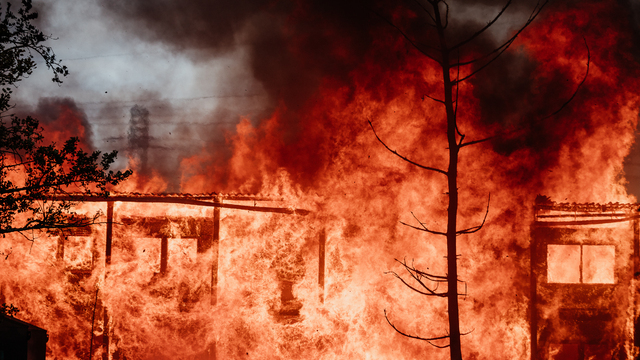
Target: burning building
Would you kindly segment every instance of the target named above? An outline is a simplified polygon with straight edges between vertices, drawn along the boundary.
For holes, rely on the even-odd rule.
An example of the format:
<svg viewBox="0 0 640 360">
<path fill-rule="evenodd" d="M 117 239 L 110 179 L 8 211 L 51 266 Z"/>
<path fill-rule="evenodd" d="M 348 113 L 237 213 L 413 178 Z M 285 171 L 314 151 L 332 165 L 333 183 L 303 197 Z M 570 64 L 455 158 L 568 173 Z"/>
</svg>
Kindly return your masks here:
<svg viewBox="0 0 640 360">
<path fill-rule="evenodd" d="M 305 261 L 317 265 L 312 290 L 318 301 L 323 302 L 325 232 L 310 229 L 298 218 L 286 232 L 275 228 L 269 235 L 272 239 L 258 256 L 256 265 L 268 267 L 255 269 L 236 269 L 241 272 L 268 272 L 272 293 L 259 291 L 265 284 L 229 283 L 229 277 L 236 277 L 232 264 L 234 255 L 228 254 L 246 248 L 248 244 L 227 244 L 226 230 L 222 227 L 223 241 L 220 245 L 221 226 L 230 221 L 228 214 L 221 219 L 221 209 L 299 217 L 308 215 L 310 211 L 282 206 L 282 200 L 258 196 L 212 194 L 196 195 L 174 194 L 116 194 L 107 198 L 68 195 L 60 196 L 55 200 L 82 200 L 89 205 L 89 212 L 104 207 L 102 225 L 64 229 L 52 233 L 44 239 L 44 249 L 35 256 L 53 266 L 52 280 L 67 288 L 64 292 L 29 301 L 50 303 L 60 301 L 69 313 L 52 315 L 60 321 L 71 321 L 66 325 L 84 327 L 84 333 L 75 333 L 79 328 L 53 331 L 49 349 L 50 358 L 57 358 L 61 353 L 79 358 L 101 356 L 105 359 L 138 358 L 139 347 L 150 343 L 145 330 L 139 333 L 141 316 L 170 332 L 180 329 L 182 337 L 189 337 L 183 332 L 195 332 L 191 348 L 175 348 L 179 355 L 167 355 L 165 351 L 151 350 L 150 358 L 173 358 L 183 356 L 187 358 L 215 359 L 218 352 L 225 359 L 226 348 L 217 346 L 219 334 L 222 307 L 228 308 L 230 301 L 259 302 L 271 322 L 280 326 L 295 324 L 304 319 L 300 311 L 305 304 L 296 296 L 297 288 L 311 277 L 306 272 Z M 9 289 L 4 282 L 2 300 L 28 295 L 19 288 Z M 212 322 L 203 328 L 201 315 L 208 312 L 218 313 Z M 152 205 L 141 214 L 140 202 Z M 172 312 L 178 317 L 171 319 L 165 317 Z M 278 206 L 259 206 L 265 203 Z M 242 241 L 243 235 L 233 240 Z M 5 260 L 12 256 L 10 251 Z"/>
<path fill-rule="evenodd" d="M 638 350 L 638 317 L 636 280 L 639 274 L 639 204 L 584 204 L 554 203 L 540 196 L 535 208 L 535 218 L 532 230 L 531 261 L 531 350 L 533 359 L 614 359 L 633 358 Z"/>
<path fill-rule="evenodd" d="M 53 311 L 41 325 L 50 326 L 46 321 L 68 321 L 68 325 L 52 330 L 48 358 L 68 357 L 114 359 L 180 357 L 195 359 L 234 358 L 270 344 L 259 344 L 252 326 L 270 324 L 272 333 L 285 338 L 277 347 L 281 353 L 299 354 L 300 349 L 287 349 L 288 345 L 309 341 L 301 330 L 319 324 L 316 316 L 325 312 L 323 303 L 330 290 L 341 291 L 335 281 L 325 292 L 327 230 L 315 227 L 310 211 L 282 206 L 282 200 L 261 196 L 210 194 L 115 194 L 108 198 L 82 197 L 89 212 L 104 206 L 105 213 L 102 223 L 89 227 L 63 230 L 44 239 L 44 251 L 34 250 L 34 256 L 50 265 L 48 279 L 65 288 L 62 294 L 40 289 L 28 296 L 40 297 L 36 302 L 22 301 L 43 311 Z M 637 351 L 638 322 L 635 278 L 638 273 L 639 226 L 638 204 L 556 203 L 539 196 L 534 208 L 530 253 L 530 354 L 532 359 L 560 359 L 567 360 L 632 358 Z M 171 355 L 165 346 L 159 352 L 154 337 L 187 345 Z M 245 232 L 231 224 L 242 218 L 232 215 L 238 211 L 253 214 Z M 20 289 L 9 289 L 5 280 L 1 294 L 3 299 L 21 299 Z M 261 234 L 263 244 L 233 244 Z M 342 271 L 333 251 L 330 271 Z M 274 216 L 277 223 L 286 222 L 292 228 L 284 229 L 265 218 Z M 256 215 L 263 218 L 262 224 L 255 228 Z M 255 268 L 237 268 L 238 264 L 253 264 Z M 66 195 L 59 200 L 81 199 Z M 316 349 L 321 343 L 306 344 Z"/>
<path fill-rule="evenodd" d="M 54 329 L 49 346 L 49 358 L 57 358 L 61 353 L 82 358 L 89 355 L 104 359 L 155 358 L 165 356 L 152 348 L 158 344 L 146 337 L 170 337 L 176 331 L 188 340 L 189 346 L 170 356 L 198 359 L 215 359 L 239 356 L 239 351 L 254 350 L 258 343 L 236 343 L 228 336 L 240 336 L 243 341 L 252 341 L 250 323 L 267 323 L 280 329 L 275 332 L 295 342 L 305 337 L 298 331 L 319 321 L 313 315 L 323 310 L 325 291 L 327 231 L 302 223 L 315 221 L 309 211 L 282 206 L 282 200 L 259 196 L 212 194 L 116 194 L 108 198 L 82 197 L 86 204 L 106 208 L 103 225 L 63 230 L 46 238 L 44 254 L 35 251 L 37 257 L 50 264 L 54 282 L 66 288 L 66 294 L 49 294 L 40 300 L 55 308 L 63 304 L 71 314 L 50 314 L 50 319 L 73 321 L 76 328 Z M 638 348 L 638 322 L 635 278 L 638 273 L 639 226 L 638 204 L 556 203 L 539 196 L 534 208 L 534 219 L 531 229 L 530 266 L 530 354 L 532 359 L 560 359 L 567 360 L 632 358 Z M 248 232 L 231 234 L 223 225 L 239 219 L 233 211 L 291 218 L 291 229 L 246 225 Z M 257 267 L 249 269 L 234 266 L 234 257 L 242 257 L 252 252 L 247 243 L 239 246 L 229 243 L 260 234 L 267 236 L 252 255 Z M 1 296 L 5 299 L 21 299 L 20 291 L 8 288 L 5 282 Z M 260 320 L 251 317 L 259 308 L 264 312 Z M 218 328 L 220 318 L 229 318 L 224 329 Z M 330 271 L 342 271 L 333 258 Z M 268 280 L 271 285 L 251 283 L 259 279 Z M 80 200 L 79 195 L 59 198 Z M 261 271 L 262 276 L 243 275 Z M 203 323 L 203 318 L 212 321 L 215 325 Z M 330 288 L 339 291 L 334 282 Z M 276 222 L 288 221 L 281 217 Z"/>
</svg>

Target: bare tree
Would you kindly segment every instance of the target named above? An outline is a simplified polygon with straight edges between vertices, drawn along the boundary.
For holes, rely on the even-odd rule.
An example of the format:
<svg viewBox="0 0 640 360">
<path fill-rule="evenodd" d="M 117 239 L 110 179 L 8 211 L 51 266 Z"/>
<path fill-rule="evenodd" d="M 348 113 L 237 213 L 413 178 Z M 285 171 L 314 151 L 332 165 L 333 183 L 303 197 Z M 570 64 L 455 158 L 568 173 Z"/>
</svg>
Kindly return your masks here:
<svg viewBox="0 0 640 360">
<path fill-rule="evenodd" d="M 501 18 L 513 0 L 509 0 L 486 25 L 469 34 L 463 39 L 451 44 L 448 35 L 450 5 L 444 0 L 411 0 L 418 12 L 422 13 L 433 35 L 425 37 L 431 42 L 425 42 L 424 34 L 417 36 L 382 14 L 377 14 L 399 33 L 414 48 L 432 61 L 438 64 L 441 70 L 444 93 L 440 97 L 427 95 L 425 96 L 445 107 L 446 117 L 446 127 L 449 165 L 447 169 L 424 165 L 405 156 L 390 148 L 378 135 L 371 121 L 369 123 L 376 138 L 386 149 L 404 161 L 423 170 L 440 174 L 446 178 L 448 189 L 447 225 L 444 231 L 431 229 L 414 215 L 415 225 L 401 222 L 405 226 L 434 235 L 445 237 L 447 246 L 447 274 L 434 274 L 418 270 L 412 263 L 396 260 L 410 276 L 411 280 L 407 281 L 396 272 L 389 272 L 412 290 L 422 295 L 447 298 L 449 330 L 447 334 L 429 336 L 411 335 L 395 326 L 385 312 L 385 317 L 392 328 L 403 336 L 428 342 L 438 348 L 450 348 L 450 359 L 455 360 L 462 360 L 461 345 L 461 336 L 468 333 L 461 332 L 458 302 L 459 296 L 466 294 L 466 284 L 458 276 L 457 260 L 460 255 L 457 252 L 457 236 L 473 234 L 481 230 L 485 224 L 489 210 L 489 198 L 484 218 L 475 226 L 458 230 L 458 162 L 460 151 L 466 147 L 488 141 L 505 134 L 498 134 L 487 138 L 468 140 L 457 121 L 459 98 L 459 84 L 468 80 L 490 65 L 506 52 L 518 37 L 537 17 L 550 1 L 540 1 L 534 6 L 525 22 L 502 43 L 480 55 L 476 55 L 468 49 Z M 572 100 L 588 74 L 590 56 L 588 54 L 587 69 L 584 78 L 570 97 L 555 111 L 543 118 L 551 117 L 557 114 Z M 465 291 L 461 293 L 458 290 L 460 283 L 464 283 Z"/>
</svg>

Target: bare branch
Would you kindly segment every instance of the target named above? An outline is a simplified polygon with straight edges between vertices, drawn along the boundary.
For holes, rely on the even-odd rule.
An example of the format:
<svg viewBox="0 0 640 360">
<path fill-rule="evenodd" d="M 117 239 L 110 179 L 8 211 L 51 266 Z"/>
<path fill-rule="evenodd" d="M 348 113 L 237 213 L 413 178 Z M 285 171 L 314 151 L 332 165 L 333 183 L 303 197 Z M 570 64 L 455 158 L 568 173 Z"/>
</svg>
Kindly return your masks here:
<svg viewBox="0 0 640 360">
<path fill-rule="evenodd" d="M 458 66 L 464 66 L 469 65 L 494 55 L 491 59 L 481 66 L 473 71 L 468 75 L 460 79 L 454 80 L 456 84 L 464 81 L 474 76 L 496 60 L 508 49 L 517 38 L 535 19 L 540 13 L 549 0 L 547 0 L 540 6 L 537 4 L 527 21 L 514 35 L 502 44 L 501 46 L 494 48 L 494 50 L 476 59 L 464 62 L 460 62 L 451 65 L 451 67 Z"/>
<path fill-rule="evenodd" d="M 435 293 L 439 287 L 440 283 L 447 282 L 446 276 L 444 280 L 435 279 L 435 280 L 425 276 L 419 274 L 413 265 L 410 267 L 406 264 L 406 259 L 404 263 L 400 263 L 405 267 L 405 270 L 409 273 L 411 277 L 415 280 L 424 288 L 431 293 Z M 422 282 L 423 277 L 428 280 L 436 283 L 436 288 L 432 289 Z M 441 294 L 447 294 L 447 292 Z M 396 258 L 395 260 L 399 262 Z M 413 260 L 412 263 L 413 264 Z"/>
<path fill-rule="evenodd" d="M 465 137 L 461 133 L 458 127 L 457 122 L 458 103 L 459 99 L 459 83 L 457 82 L 455 83 L 456 89 L 455 107 L 454 110 L 454 120 L 456 131 L 461 138 Z M 457 69 L 456 82 L 460 77 L 460 68 L 458 65 Z M 458 49 L 458 61 L 459 63 L 460 56 L 460 52 Z M 462 139 L 461 139 L 458 145 L 459 148 L 462 143 Z"/>
<path fill-rule="evenodd" d="M 444 101 L 430 96 L 425 94 L 424 96 L 430 98 L 431 99 L 437 102 L 444 104 Z M 424 98 L 423 96 L 423 101 L 424 99 Z"/>
<path fill-rule="evenodd" d="M 447 281 L 437 280 L 439 281 L 434 281 L 436 284 L 435 288 L 433 289 L 430 288 L 423 283 L 420 276 L 413 273 L 408 269 L 407 270 L 414 279 L 415 280 L 423 287 L 434 294 L 430 294 L 434 296 L 439 296 L 443 297 L 448 296 L 448 290 L 447 292 L 437 293 L 437 291 L 441 283 Z"/>
<path fill-rule="evenodd" d="M 416 289 L 416 288 L 409 284 L 401 277 L 396 273 L 392 271 L 388 272 L 396 277 L 402 281 L 405 285 L 409 287 L 415 291 L 424 295 L 431 296 L 435 296 L 444 297 L 448 296 L 448 292 L 437 292 L 440 283 L 444 283 L 448 282 L 448 277 L 439 275 L 430 274 L 416 269 L 412 262 L 411 266 L 406 263 L 406 257 L 402 262 L 397 259 L 393 259 L 403 266 L 413 279 L 419 283 L 427 292 L 427 293 Z M 422 280 L 423 278 L 429 281 L 436 283 L 436 285 L 433 289 L 426 285 Z"/>
<path fill-rule="evenodd" d="M 476 144 L 492 140 L 498 136 L 492 136 L 490 137 L 477 140 L 470 141 L 466 143 L 463 143 L 459 144 L 459 148 L 462 148 L 467 146 Z"/>
<path fill-rule="evenodd" d="M 463 62 L 458 61 L 458 62 L 450 65 L 451 67 L 464 66 L 472 64 L 492 56 L 497 53 L 496 58 L 502 54 L 528 26 L 532 23 L 549 1 L 550 0 L 546 0 L 541 6 L 539 0 L 538 2 L 532 11 L 524 25 L 511 37 L 499 46 L 494 48 L 493 50 L 479 57 L 472 60 L 468 60 Z M 491 60 L 492 62 L 495 58 Z"/>
<path fill-rule="evenodd" d="M 433 234 L 440 235 L 445 235 L 446 237 L 446 233 L 435 231 L 429 230 L 424 223 L 419 220 L 412 211 L 411 213 L 412 215 L 417 222 L 421 225 L 423 229 L 420 230 L 422 230 Z"/>
<path fill-rule="evenodd" d="M 33 219 L 23 226 L 18 228 L 10 228 L 0 229 L 0 234 L 4 234 L 14 232 L 18 232 L 30 230 L 60 229 L 74 228 L 83 227 L 89 226 L 95 224 L 95 220 L 80 220 L 76 222 L 58 223 L 53 223 L 49 221 L 43 220 L 39 220 Z M 23 233 L 22 235 L 26 237 Z"/>
<path fill-rule="evenodd" d="M 463 135 L 460 131 L 458 126 L 457 125 L 456 123 L 455 129 L 457 133 L 460 137 L 464 137 L 466 135 Z M 459 147 L 462 141 L 462 138 L 458 145 Z"/>
<path fill-rule="evenodd" d="M 33 242 L 35 241 L 35 237 L 33 237 L 31 238 L 26 235 L 21 231 L 17 231 L 19 235 L 21 235 L 28 241 Z"/>
<path fill-rule="evenodd" d="M 437 51 L 441 51 L 438 48 L 423 44 L 418 44 L 412 39 L 401 29 L 391 21 L 386 18 L 377 12 L 374 11 L 375 14 L 386 22 L 391 26 L 397 30 L 405 39 L 407 41 L 417 50 L 422 54 L 439 64 L 442 65 L 441 61 L 437 59 L 429 54 L 423 49 L 422 50 L 421 46 Z"/>
<path fill-rule="evenodd" d="M 396 272 L 392 271 L 385 272 L 385 274 L 391 274 L 397 278 L 406 285 L 406 286 L 419 293 L 426 296 L 433 296 L 444 297 L 448 296 L 448 292 L 437 292 L 440 283 L 444 283 L 448 281 L 446 276 L 435 275 L 420 271 L 416 269 L 412 262 L 411 266 L 407 264 L 405 258 L 402 262 L 397 259 L 393 259 L 403 266 L 413 279 L 419 283 L 426 292 L 418 289 L 412 285 L 408 283 L 399 275 Z M 426 285 L 422 280 L 423 278 L 436 283 L 435 289 L 433 289 Z"/>
<path fill-rule="evenodd" d="M 462 78 L 454 80 L 454 83 L 457 84 L 466 80 L 474 76 L 485 68 L 491 64 L 501 56 L 511 45 L 515 41 L 515 37 L 514 37 L 501 48 L 496 48 L 491 53 L 487 54 L 481 58 L 475 59 L 466 63 L 459 63 L 452 66 L 462 66 L 469 65 L 473 63 L 481 60 L 497 52 L 497 54 L 480 67 L 473 71 L 468 75 Z"/>
<path fill-rule="evenodd" d="M 433 346 L 437 348 L 447 348 L 451 346 L 449 344 L 445 345 L 437 345 L 432 342 L 429 340 L 427 340 L 428 343 Z"/>
<path fill-rule="evenodd" d="M 493 25 L 502 15 L 510 4 L 511 4 L 512 0 L 508 0 L 508 1 L 496 16 L 494 19 L 487 23 L 487 25 L 472 35 L 468 38 L 464 40 L 450 48 L 450 50 L 454 50 L 459 48 L 463 46 L 472 41 Z"/>
<path fill-rule="evenodd" d="M 436 20 L 435 19 L 431 14 L 418 0 L 414 0 L 415 3 L 426 13 L 433 22 L 435 24 L 430 24 L 428 25 L 433 26 L 435 27 Z"/>
<path fill-rule="evenodd" d="M 440 348 L 445 348 L 450 346 L 448 345 L 436 345 L 430 342 L 432 341 L 439 340 L 443 340 L 451 337 L 448 335 L 441 336 L 437 337 L 425 338 L 419 336 L 411 335 L 405 333 L 401 331 L 392 323 L 390 321 L 387 315 L 386 310 L 385 308 L 384 311 L 385 318 L 390 326 L 397 332 L 403 336 L 411 338 L 425 341 L 429 342 L 432 346 Z"/>
<path fill-rule="evenodd" d="M 587 51 L 587 65 L 584 77 L 583 78 L 574 91 L 569 99 L 564 102 L 557 110 L 552 113 L 541 118 L 540 120 L 545 120 L 554 116 L 561 112 L 575 97 L 583 85 L 587 80 L 590 68 L 590 50 L 587 43 L 585 38 L 583 37 Z M 519 132 L 525 129 L 521 128 L 509 132 L 503 133 L 485 138 L 464 143 L 460 144 L 460 148 L 484 142 L 494 140 L 500 136 L 509 135 Z"/>
<path fill-rule="evenodd" d="M 422 280 L 423 276 L 417 273 L 416 269 L 410 267 L 405 264 L 402 264 L 405 266 L 405 270 L 409 273 L 411 277 L 430 293 L 430 295 L 443 297 L 448 296 L 448 292 L 437 293 L 440 283 L 446 283 L 448 280 L 433 280 L 429 278 L 425 277 L 429 280 L 436 283 L 435 289 L 432 289 L 425 284 Z"/>
<path fill-rule="evenodd" d="M 417 289 L 413 286 L 406 282 L 401 276 L 396 273 L 392 271 L 388 271 L 390 272 L 385 272 L 385 274 L 390 274 L 392 275 L 401 281 L 401 282 L 414 291 L 422 295 L 429 296 L 431 296 L 446 297 L 448 293 L 447 292 L 441 293 L 436 293 L 435 290 L 431 290 L 431 289 L 425 286 L 427 292 L 422 291 Z"/>
<path fill-rule="evenodd" d="M 475 328 L 465 333 L 461 333 L 460 335 L 465 336 L 463 335 L 467 335 L 471 333 L 475 330 Z"/>
<path fill-rule="evenodd" d="M 380 138 L 377 134 L 373 126 L 371 121 L 369 120 L 368 122 L 372 129 L 378 141 L 388 150 L 405 161 L 410 163 L 420 168 L 440 173 L 448 176 L 448 173 L 445 171 L 437 168 L 429 167 L 419 164 L 399 154 L 394 150 L 390 149 Z"/>
<path fill-rule="evenodd" d="M 435 282 L 436 281 L 442 281 L 446 282 L 448 278 L 447 276 L 436 275 L 417 270 L 413 264 L 413 260 L 412 259 L 412 264 L 410 267 L 406 262 L 406 258 L 401 262 L 397 259 L 393 259 L 405 267 L 411 270 L 412 271 L 417 273 L 424 277 L 437 279 L 441 279 L 442 280 L 438 280 L 428 279 Z"/>
<path fill-rule="evenodd" d="M 423 231 L 436 235 L 446 236 L 446 233 L 438 232 L 429 230 L 429 229 L 424 228 L 420 228 L 400 221 L 400 223 L 411 228 L 418 230 Z"/>
<path fill-rule="evenodd" d="M 445 282 L 449 281 L 447 276 L 437 275 L 432 274 L 421 271 L 414 268 L 410 269 L 413 271 L 417 274 L 430 280 L 430 281 L 437 282 Z"/>
<path fill-rule="evenodd" d="M 457 145 L 458 149 L 459 149 L 463 141 L 464 141 L 465 135 L 461 134 L 458 129 L 457 124 L 456 125 L 456 130 L 460 136 L 460 140 L 459 140 Z"/>
<path fill-rule="evenodd" d="M 575 97 L 577 93 L 584 83 L 585 83 L 588 76 L 589 71 L 590 67 L 590 50 L 586 41 L 586 38 L 583 37 L 584 42 L 587 50 L 587 66 L 585 74 L 582 80 L 578 85 L 570 98 L 561 105 L 561 107 L 554 112 L 542 118 L 541 120 L 544 120 L 556 115 L 564 109 Z"/>
<path fill-rule="evenodd" d="M 484 225 L 486 221 L 488 215 L 490 203 L 490 193 L 488 199 L 487 208 L 482 222 L 480 225 L 472 227 L 467 229 L 461 230 L 456 232 L 456 235 L 469 234 L 475 233 L 476 232 L 480 230 Z"/>
<path fill-rule="evenodd" d="M 444 16 L 445 21 L 444 25 L 441 27 L 444 29 L 446 29 L 448 25 L 449 11 L 449 6 L 447 2 L 446 1 L 442 1 L 444 4 L 446 8 L 445 17 Z"/>
</svg>

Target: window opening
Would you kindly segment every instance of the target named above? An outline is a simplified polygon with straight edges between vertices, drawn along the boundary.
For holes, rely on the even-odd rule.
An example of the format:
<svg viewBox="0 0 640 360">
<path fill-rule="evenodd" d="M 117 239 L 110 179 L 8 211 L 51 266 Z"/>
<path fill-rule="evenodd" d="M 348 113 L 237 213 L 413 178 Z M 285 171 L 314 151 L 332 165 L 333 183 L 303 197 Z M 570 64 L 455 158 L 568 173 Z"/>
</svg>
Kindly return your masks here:
<svg viewBox="0 0 640 360">
<path fill-rule="evenodd" d="M 611 284 L 615 283 L 614 273 L 615 253 L 615 246 L 611 245 L 561 245 L 549 244 L 547 247 L 547 281 L 550 283 L 573 283 L 596 284 Z"/>
</svg>

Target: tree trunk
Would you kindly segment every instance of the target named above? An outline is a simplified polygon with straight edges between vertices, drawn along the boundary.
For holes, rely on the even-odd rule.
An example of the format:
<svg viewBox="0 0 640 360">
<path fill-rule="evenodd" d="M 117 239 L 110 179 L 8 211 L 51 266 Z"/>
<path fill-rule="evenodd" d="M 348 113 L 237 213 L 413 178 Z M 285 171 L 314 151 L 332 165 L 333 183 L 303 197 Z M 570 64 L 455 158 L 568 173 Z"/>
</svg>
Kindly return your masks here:
<svg viewBox="0 0 640 360">
<path fill-rule="evenodd" d="M 453 105 L 453 86 L 450 76 L 449 52 L 444 34 L 444 29 L 437 2 L 434 7 L 435 18 L 440 42 L 441 54 L 441 64 L 443 76 L 444 92 L 444 98 L 447 120 L 447 134 L 449 150 L 449 165 L 447 173 L 448 179 L 448 194 L 449 202 L 448 206 L 447 237 L 447 280 L 448 288 L 447 292 L 450 343 L 450 360 L 462 360 L 461 350 L 457 282 L 457 245 L 456 241 L 458 197 L 457 179 L 458 167 L 458 154 L 459 148 L 456 137 L 456 116 Z"/>
</svg>

